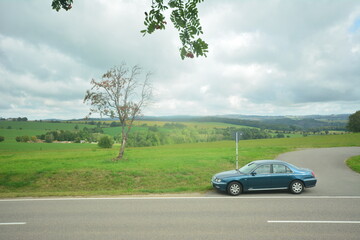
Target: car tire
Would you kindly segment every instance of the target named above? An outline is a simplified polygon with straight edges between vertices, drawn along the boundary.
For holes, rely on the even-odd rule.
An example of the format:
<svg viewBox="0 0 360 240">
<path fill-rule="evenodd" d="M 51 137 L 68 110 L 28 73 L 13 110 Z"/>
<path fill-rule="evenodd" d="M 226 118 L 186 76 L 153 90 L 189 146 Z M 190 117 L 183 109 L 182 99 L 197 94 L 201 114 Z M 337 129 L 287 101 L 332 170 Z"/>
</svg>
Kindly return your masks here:
<svg viewBox="0 0 360 240">
<path fill-rule="evenodd" d="M 235 196 L 239 195 L 242 191 L 242 185 L 238 182 L 232 182 L 228 184 L 227 191 L 229 195 Z"/>
<path fill-rule="evenodd" d="M 304 188 L 304 184 L 300 181 L 298 180 L 294 180 L 296 181 L 291 182 L 290 187 L 290 189 L 289 187 L 291 193 L 295 194 L 299 194 L 303 192 Z"/>
</svg>

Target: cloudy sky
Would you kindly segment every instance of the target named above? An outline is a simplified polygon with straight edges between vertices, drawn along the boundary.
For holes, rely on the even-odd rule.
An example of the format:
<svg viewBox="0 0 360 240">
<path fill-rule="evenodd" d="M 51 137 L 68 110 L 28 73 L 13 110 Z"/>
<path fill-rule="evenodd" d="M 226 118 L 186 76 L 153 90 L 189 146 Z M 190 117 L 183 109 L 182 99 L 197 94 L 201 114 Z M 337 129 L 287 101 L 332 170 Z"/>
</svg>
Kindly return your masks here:
<svg viewBox="0 0 360 240">
<path fill-rule="evenodd" d="M 179 55 L 180 41 L 169 19 L 167 30 L 143 37 L 140 32 L 143 28 L 144 12 L 150 10 L 151 0 L 75 0 L 72 10 L 57 12 L 51 9 L 51 0 L 0 0 L 0 117 L 27 117 L 31 119 L 59 118 L 64 119 L 81 118 L 87 115 L 90 106 L 83 104 L 83 98 L 92 78 L 98 79 L 109 69 L 124 62 L 129 66 L 139 64 L 144 70 L 154 72 L 151 79 L 154 89 L 154 101 L 143 113 L 154 116 L 187 115 L 247 114 L 264 115 L 295 115 L 352 113 L 360 109 L 360 0 L 331 1 L 319 0 L 315 1 L 307 0 L 245 0 L 241 1 L 223 0 L 207 0 L 200 4 L 199 13 L 204 32 L 203 38 L 209 45 L 209 57 L 181 60 Z"/>
</svg>

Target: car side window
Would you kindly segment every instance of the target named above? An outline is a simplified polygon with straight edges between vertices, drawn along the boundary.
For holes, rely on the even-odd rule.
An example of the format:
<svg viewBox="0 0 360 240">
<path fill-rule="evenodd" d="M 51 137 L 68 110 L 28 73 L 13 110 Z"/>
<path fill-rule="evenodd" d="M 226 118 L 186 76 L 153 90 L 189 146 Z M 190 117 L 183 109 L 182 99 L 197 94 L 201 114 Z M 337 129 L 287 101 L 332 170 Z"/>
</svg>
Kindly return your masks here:
<svg viewBox="0 0 360 240">
<path fill-rule="evenodd" d="M 271 170 L 270 165 L 271 164 L 266 164 L 268 165 L 263 165 L 257 168 L 254 172 L 257 174 L 269 174 L 271 173 L 270 168 Z"/>
<path fill-rule="evenodd" d="M 292 173 L 292 171 L 286 166 L 282 164 L 273 164 L 273 173 Z"/>
</svg>

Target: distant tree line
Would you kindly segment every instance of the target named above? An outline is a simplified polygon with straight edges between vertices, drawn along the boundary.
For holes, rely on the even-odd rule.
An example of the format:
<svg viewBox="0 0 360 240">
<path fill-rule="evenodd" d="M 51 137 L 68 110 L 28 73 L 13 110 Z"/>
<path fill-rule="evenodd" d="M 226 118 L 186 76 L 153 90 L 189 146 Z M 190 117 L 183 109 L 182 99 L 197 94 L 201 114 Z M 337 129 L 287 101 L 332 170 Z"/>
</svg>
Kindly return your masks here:
<svg viewBox="0 0 360 240">
<path fill-rule="evenodd" d="M 0 121 L 28 121 L 28 118 L 26 117 L 10 118 L 8 118 L 6 119 L 2 117 L 1 116 Z"/>
<path fill-rule="evenodd" d="M 321 121 L 314 119 L 304 119 L 296 120 L 288 118 L 274 119 L 261 121 L 238 119 L 229 118 L 213 117 L 199 117 L 190 119 L 188 121 L 208 122 L 218 122 L 236 125 L 239 125 L 264 129 L 278 130 L 287 131 L 323 131 L 327 130 L 331 131 L 342 131 L 346 130 L 346 123 L 339 121 Z"/>
<path fill-rule="evenodd" d="M 166 130 L 153 126 L 149 127 L 147 131 L 136 131 L 128 136 L 128 146 L 134 147 L 155 146 L 169 144 L 194 143 L 199 142 L 210 142 L 226 140 L 234 140 L 235 132 L 239 131 L 243 134 L 241 139 L 245 140 L 250 139 L 257 139 L 272 138 L 272 135 L 263 130 L 254 128 L 236 128 L 232 127 L 226 128 L 206 128 L 186 127 L 186 125 L 178 124 L 173 124 L 167 124 L 163 125 L 169 127 L 173 127 L 167 130 Z M 120 136 L 115 136 L 115 140 L 119 142 Z"/>
<path fill-rule="evenodd" d="M 47 132 L 44 134 L 38 135 L 37 138 L 46 142 L 59 141 L 68 141 L 79 142 L 82 140 L 84 140 L 88 142 L 93 142 L 97 141 L 97 137 L 99 137 L 95 134 L 102 134 L 104 129 L 100 128 L 88 128 L 84 127 L 82 130 L 76 131 L 63 130 L 51 131 Z"/>
</svg>

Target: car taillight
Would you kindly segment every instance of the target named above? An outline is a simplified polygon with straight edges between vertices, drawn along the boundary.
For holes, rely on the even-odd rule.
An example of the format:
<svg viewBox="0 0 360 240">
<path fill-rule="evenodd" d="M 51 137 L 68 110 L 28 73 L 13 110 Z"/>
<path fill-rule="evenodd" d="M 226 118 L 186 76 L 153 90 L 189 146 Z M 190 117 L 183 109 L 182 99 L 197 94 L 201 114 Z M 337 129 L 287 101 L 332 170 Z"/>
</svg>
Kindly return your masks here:
<svg viewBox="0 0 360 240">
<path fill-rule="evenodd" d="M 315 174 L 312 170 L 312 174 L 315 179 Z"/>
</svg>

